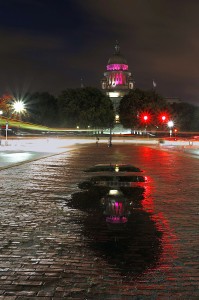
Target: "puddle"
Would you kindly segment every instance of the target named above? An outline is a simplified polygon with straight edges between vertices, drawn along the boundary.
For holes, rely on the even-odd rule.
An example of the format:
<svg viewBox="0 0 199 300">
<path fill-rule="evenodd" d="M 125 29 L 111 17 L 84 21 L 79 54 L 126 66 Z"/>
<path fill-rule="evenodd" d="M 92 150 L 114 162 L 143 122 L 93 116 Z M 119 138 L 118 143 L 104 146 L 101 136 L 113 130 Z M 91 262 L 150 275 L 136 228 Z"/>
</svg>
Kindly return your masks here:
<svg viewBox="0 0 199 300">
<path fill-rule="evenodd" d="M 161 241 L 162 232 L 158 231 L 155 222 L 151 219 L 151 214 L 143 209 L 142 202 L 144 200 L 145 190 L 144 186 L 128 186 L 122 185 L 118 188 L 117 183 L 113 188 L 102 183 L 113 182 L 115 179 L 115 183 L 121 182 L 128 183 L 135 182 L 135 177 L 137 181 L 144 182 L 144 176 L 126 175 L 121 175 L 113 176 L 112 171 L 106 171 L 106 175 L 99 175 L 105 171 L 106 165 L 98 165 L 87 169 L 86 172 L 95 171 L 100 174 L 92 177 L 89 180 L 79 183 L 79 191 L 73 194 L 71 198 L 67 204 L 73 208 L 87 212 L 81 222 L 82 230 L 84 235 L 87 239 L 87 245 L 94 251 L 96 256 L 102 257 L 116 270 L 123 276 L 138 277 L 147 269 L 154 268 L 157 263 L 162 250 Z M 132 172 L 131 166 L 126 165 L 123 172 Z M 140 171 L 140 168 L 135 168 Z"/>
</svg>

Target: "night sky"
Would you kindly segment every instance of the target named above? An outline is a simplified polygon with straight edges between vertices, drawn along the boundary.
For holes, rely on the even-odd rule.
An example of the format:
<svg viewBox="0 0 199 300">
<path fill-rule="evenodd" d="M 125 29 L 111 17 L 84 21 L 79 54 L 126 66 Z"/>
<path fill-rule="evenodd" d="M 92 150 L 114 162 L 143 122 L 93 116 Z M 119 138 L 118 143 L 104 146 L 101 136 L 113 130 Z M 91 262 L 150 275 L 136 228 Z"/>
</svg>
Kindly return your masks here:
<svg viewBox="0 0 199 300">
<path fill-rule="evenodd" d="M 153 79 L 157 85 L 157 92 L 166 97 L 180 97 L 182 101 L 199 105 L 199 0 L 194 0 L 0 0 L 0 95 L 9 92 L 22 94 L 26 92 L 47 92 L 57 95 L 67 88 L 73 88 L 80 87 L 82 77 L 85 86 L 94 86 L 100 88 L 100 81 L 103 77 L 109 57 L 114 53 L 115 40 L 119 41 L 121 52 L 127 60 L 131 72 L 137 87 L 143 89 L 152 89 Z"/>
</svg>

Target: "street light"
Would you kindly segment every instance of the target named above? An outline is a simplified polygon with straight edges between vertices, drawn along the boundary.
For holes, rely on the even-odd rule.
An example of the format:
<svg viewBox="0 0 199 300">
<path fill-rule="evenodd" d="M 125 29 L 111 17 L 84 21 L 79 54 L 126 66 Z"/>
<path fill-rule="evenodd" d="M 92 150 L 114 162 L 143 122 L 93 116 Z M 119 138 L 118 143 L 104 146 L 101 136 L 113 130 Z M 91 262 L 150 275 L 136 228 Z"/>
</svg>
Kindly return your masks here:
<svg viewBox="0 0 199 300">
<path fill-rule="evenodd" d="M 18 125 L 18 132 L 20 129 L 21 115 L 25 113 L 26 111 L 25 105 L 23 101 L 21 100 L 15 100 L 12 105 L 13 110 L 16 115 L 16 120 L 17 118 L 19 122 Z"/>
<path fill-rule="evenodd" d="M 24 102 L 20 100 L 16 100 L 13 104 L 12 106 L 13 106 L 14 113 L 15 111 L 19 116 L 23 113 L 24 113 L 26 109 L 25 108 Z"/>
<path fill-rule="evenodd" d="M 148 113 L 144 113 L 141 115 L 142 121 L 145 125 L 145 136 L 147 133 L 147 124 L 148 124 L 150 120 L 150 115 Z"/>
<path fill-rule="evenodd" d="M 172 129 L 174 125 L 174 122 L 170 120 L 167 124 L 170 130 L 169 133 L 170 131 L 170 138 L 172 135 Z"/>
</svg>

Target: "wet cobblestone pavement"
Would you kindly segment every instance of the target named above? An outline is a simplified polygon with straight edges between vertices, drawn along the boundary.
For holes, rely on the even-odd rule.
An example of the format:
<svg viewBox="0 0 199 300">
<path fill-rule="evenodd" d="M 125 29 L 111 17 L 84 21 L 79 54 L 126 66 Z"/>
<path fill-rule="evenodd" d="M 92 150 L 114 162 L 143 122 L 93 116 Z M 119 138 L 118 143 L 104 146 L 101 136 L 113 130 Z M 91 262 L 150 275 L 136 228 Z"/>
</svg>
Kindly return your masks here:
<svg viewBox="0 0 199 300">
<path fill-rule="evenodd" d="M 145 146 L 123 145 L 115 145 L 109 149 L 106 144 L 79 146 L 74 149 L 58 155 L 31 162 L 0 171 L 0 285 L 0 299 L 14 300 L 37 299 L 45 300 L 68 299 L 120 299 L 124 300 L 167 299 L 199 299 L 198 283 L 199 279 L 199 258 L 198 254 L 199 244 L 198 234 L 199 230 L 199 211 L 198 206 L 199 196 L 199 159 L 182 154 L 167 152 Z M 147 181 L 144 185 L 145 190 L 144 194 L 132 211 L 130 224 L 127 230 L 119 236 L 109 232 L 104 221 L 103 214 L 97 210 L 73 205 L 74 195 L 80 192 L 79 183 L 88 179 L 92 174 L 83 172 L 87 168 L 100 163 L 125 163 L 132 164 L 142 169 L 147 177 Z"/>
</svg>

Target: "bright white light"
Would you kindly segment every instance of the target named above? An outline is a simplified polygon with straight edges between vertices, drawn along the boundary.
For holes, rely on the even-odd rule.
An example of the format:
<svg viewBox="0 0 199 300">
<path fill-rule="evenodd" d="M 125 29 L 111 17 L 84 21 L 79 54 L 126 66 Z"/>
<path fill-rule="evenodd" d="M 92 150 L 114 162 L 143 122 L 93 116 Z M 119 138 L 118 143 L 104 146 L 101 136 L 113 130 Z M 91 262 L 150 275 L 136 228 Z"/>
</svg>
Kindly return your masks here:
<svg viewBox="0 0 199 300">
<path fill-rule="evenodd" d="M 13 108 L 15 112 L 20 113 L 24 112 L 25 111 L 25 107 L 23 102 L 19 100 L 20 101 L 15 101 L 13 104 Z"/>
<path fill-rule="evenodd" d="M 117 164 L 115 167 L 115 172 L 119 172 L 119 166 Z"/>
<path fill-rule="evenodd" d="M 1 111 L 0 109 L 0 115 L 4 114 L 3 113 L 2 109 Z"/>
<path fill-rule="evenodd" d="M 109 97 L 115 98 L 113 97 L 119 97 L 119 93 L 117 92 L 109 92 Z"/>
<path fill-rule="evenodd" d="M 119 195 L 120 194 L 119 190 L 110 190 L 109 193 L 109 195 Z"/>
<path fill-rule="evenodd" d="M 174 122 L 173 121 L 169 121 L 167 125 L 168 125 L 169 128 L 172 128 L 174 126 Z"/>
</svg>

